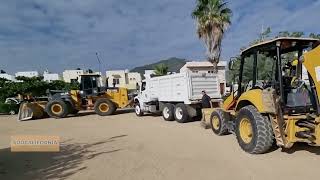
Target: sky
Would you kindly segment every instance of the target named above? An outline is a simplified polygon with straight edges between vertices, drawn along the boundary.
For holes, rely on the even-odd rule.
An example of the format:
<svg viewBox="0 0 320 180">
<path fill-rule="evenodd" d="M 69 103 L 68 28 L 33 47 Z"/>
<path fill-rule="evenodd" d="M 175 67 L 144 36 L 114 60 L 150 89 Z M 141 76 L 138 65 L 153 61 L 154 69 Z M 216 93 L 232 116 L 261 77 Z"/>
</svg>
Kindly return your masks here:
<svg viewBox="0 0 320 180">
<path fill-rule="evenodd" d="M 73 69 L 77 68 L 99 70 L 99 64 L 96 57 L 96 51 L 100 58 L 102 71 L 113 69 L 131 69 L 137 66 L 148 64 L 171 57 L 185 58 L 189 60 L 206 60 L 204 44 L 197 38 L 195 21 L 191 17 L 191 13 L 196 4 L 196 0 L 9 0 L 1 2 L 0 11 L 0 68 L 12 74 L 19 71 L 37 70 L 41 72 L 47 69 L 52 72 L 61 72 L 66 69 Z M 265 1 L 247 0 L 228 0 L 228 6 L 233 10 L 232 24 L 226 33 L 223 41 L 222 54 L 222 59 L 227 60 L 231 57 L 238 55 L 241 47 L 246 46 L 253 40 L 257 38 L 263 27 L 271 27 L 274 34 L 280 31 L 304 31 L 307 35 L 311 32 L 320 33 L 320 25 L 319 21 L 320 15 L 320 0 L 269 0 Z"/>
</svg>

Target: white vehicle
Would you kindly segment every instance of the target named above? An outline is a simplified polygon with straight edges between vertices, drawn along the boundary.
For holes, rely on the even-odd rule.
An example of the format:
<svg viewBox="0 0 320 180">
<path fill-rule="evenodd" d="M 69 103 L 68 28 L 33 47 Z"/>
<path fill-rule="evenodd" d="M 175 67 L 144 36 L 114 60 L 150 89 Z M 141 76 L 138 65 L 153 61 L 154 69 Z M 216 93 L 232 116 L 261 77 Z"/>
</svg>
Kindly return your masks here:
<svg viewBox="0 0 320 180">
<path fill-rule="evenodd" d="M 201 93 L 204 89 L 208 95 L 212 98 L 212 101 L 221 101 L 220 87 L 218 77 L 216 74 L 198 73 L 180 73 L 156 77 L 150 78 L 147 77 L 142 83 L 138 94 L 135 98 L 135 111 L 138 116 L 141 116 L 145 113 L 151 113 L 158 114 L 162 113 L 164 119 L 168 121 L 173 121 L 174 119 L 178 122 L 182 123 L 187 122 L 192 118 L 199 116 L 201 116 L 201 103 L 202 95 Z"/>
</svg>

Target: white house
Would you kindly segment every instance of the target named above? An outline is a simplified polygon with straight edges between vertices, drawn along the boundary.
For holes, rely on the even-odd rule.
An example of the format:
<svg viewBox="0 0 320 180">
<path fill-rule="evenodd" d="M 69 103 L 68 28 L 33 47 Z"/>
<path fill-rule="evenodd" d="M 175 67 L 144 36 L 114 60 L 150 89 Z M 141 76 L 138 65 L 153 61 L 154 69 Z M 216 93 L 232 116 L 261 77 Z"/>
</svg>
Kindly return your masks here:
<svg viewBox="0 0 320 180">
<path fill-rule="evenodd" d="M 117 87 L 122 87 L 126 88 L 130 90 L 134 90 L 137 89 L 137 84 L 141 82 L 141 77 L 140 73 L 134 72 L 130 72 L 127 70 L 115 70 L 111 71 L 108 71 L 106 72 L 106 76 L 109 88 L 114 86 Z"/>
<path fill-rule="evenodd" d="M 22 76 L 31 78 L 32 77 L 39 77 L 39 73 L 36 71 L 26 71 L 22 72 L 19 72 L 15 73 L 15 77 Z"/>
<path fill-rule="evenodd" d="M 65 70 L 63 73 L 63 80 L 68 83 L 71 83 L 73 81 L 78 81 L 80 80 L 79 76 L 82 74 L 84 74 L 84 70 Z"/>
<path fill-rule="evenodd" d="M 8 73 L 0 73 L 0 78 L 2 78 L 12 81 L 16 81 L 15 76 L 7 74 Z"/>
<path fill-rule="evenodd" d="M 145 70 L 144 76 L 146 77 L 144 78 L 148 78 L 151 77 L 152 74 L 155 74 L 155 70 Z"/>
<path fill-rule="evenodd" d="M 213 73 L 213 64 L 207 61 L 190 61 L 192 62 L 187 62 L 180 70 L 180 72 L 186 72 L 203 73 Z M 220 85 L 221 94 L 225 94 L 226 84 L 226 70 L 227 62 L 225 61 L 220 61 L 217 66 L 218 70 L 218 74 Z"/>
<path fill-rule="evenodd" d="M 60 78 L 59 74 L 55 73 L 50 73 L 50 72 L 46 70 L 45 72 L 44 70 L 43 77 L 44 77 L 43 80 L 48 82 L 57 81 L 55 80 L 60 80 Z"/>
</svg>

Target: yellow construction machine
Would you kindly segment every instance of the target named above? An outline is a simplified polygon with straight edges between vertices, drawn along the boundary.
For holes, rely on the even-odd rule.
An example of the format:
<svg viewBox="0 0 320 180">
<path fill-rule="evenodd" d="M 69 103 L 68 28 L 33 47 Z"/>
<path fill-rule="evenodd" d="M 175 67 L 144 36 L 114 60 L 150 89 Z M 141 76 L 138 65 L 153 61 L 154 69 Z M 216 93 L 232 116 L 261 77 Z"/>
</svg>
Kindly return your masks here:
<svg viewBox="0 0 320 180">
<path fill-rule="evenodd" d="M 62 91 L 55 91 L 57 90 L 48 91 L 48 100 L 41 101 L 33 100 L 29 100 L 21 104 L 19 109 L 18 120 L 38 119 L 47 116 L 57 118 L 61 118 L 65 117 L 69 114 L 77 114 L 81 110 L 94 110 L 98 115 L 105 116 L 113 114 L 117 108 L 123 108 L 132 106 L 133 98 L 128 96 L 128 91 L 126 88 L 106 87 L 101 87 L 101 80 L 100 75 L 94 74 L 84 74 L 80 76 L 80 90 Z"/>
<path fill-rule="evenodd" d="M 319 102 L 320 96 L 320 43 L 318 39 L 300 38 L 286 38 L 278 38 L 255 45 L 242 51 L 241 55 L 237 61 L 231 60 L 228 68 L 238 73 L 237 80 L 233 85 L 232 92 L 225 100 L 220 108 L 211 109 L 210 117 L 206 118 L 212 129 L 215 134 L 220 136 L 232 133 L 236 135 L 240 147 L 245 151 L 252 154 L 259 154 L 268 152 L 275 143 L 280 147 L 285 148 L 291 148 L 295 142 L 303 142 L 313 146 L 320 146 L 320 106 Z M 236 63 L 240 66 L 238 70 L 234 69 Z"/>
</svg>

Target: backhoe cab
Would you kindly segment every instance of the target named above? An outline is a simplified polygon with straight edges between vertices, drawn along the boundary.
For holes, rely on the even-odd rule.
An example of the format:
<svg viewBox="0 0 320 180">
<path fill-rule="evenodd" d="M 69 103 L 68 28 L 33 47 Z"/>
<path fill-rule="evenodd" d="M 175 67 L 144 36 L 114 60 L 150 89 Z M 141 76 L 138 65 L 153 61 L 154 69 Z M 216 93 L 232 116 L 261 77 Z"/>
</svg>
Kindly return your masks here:
<svg viewBox="0 0 320 180">
<path fill-rule="evenodd" d="M 240 64 L 240 68 L 237 70 L 238 74 L 237 88 L 233 88 L 231 93 L 224 102 L 222 107 L 213 110 L 210 119 L 210 124 L 214 133 L 218 135 L 224 135 L 230 133 L 235 133 L 239 144 L 244 151 L 255 154 L 264 153 L 268 151 L 276 140 L 278 147 L 291 148 L 295 142 L 304 142 L 314 146 L 320 146 L 320 108 L 319 104 L 320 94 L 320 50 L 319 41 L 315 39 L 299 38 L 279 38 L 260 43 L 253 46 L 242 51 L 240 58 L 230 61 L 229 65 L 229 69 L 234 69 L 236 63 Z"/>
</svg>

